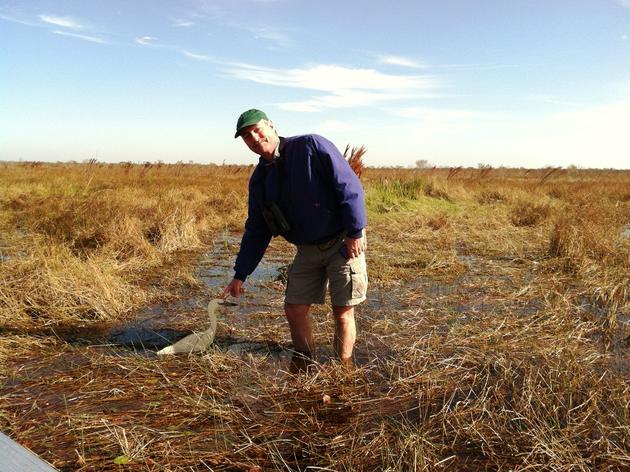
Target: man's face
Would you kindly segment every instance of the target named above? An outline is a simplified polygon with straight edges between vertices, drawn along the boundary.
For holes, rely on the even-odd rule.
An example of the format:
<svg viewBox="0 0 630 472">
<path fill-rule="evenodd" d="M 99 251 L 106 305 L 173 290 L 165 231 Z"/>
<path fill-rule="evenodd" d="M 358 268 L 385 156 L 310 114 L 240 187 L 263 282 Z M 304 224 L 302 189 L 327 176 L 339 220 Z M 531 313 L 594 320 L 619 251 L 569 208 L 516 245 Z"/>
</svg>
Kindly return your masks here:
<svg viewBox="0 0 630 472">
<path fill-rule="evenodd" d="M 278 144 L 279 138 L 270 121 L 262 120 L 255 124 L 247 127 L 241 131 L 240 135 L 245 143 L 251 151 L 268 159 L 273 159 L 273 154 Z"/>
</svg>

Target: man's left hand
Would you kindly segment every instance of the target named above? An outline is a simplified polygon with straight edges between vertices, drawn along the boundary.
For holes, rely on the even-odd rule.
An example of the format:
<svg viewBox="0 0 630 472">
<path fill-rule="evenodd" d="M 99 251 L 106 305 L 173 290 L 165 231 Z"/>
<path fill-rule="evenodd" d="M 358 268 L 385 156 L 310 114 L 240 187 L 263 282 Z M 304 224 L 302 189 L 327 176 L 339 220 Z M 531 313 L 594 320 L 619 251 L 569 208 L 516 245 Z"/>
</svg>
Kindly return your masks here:
<svg viewBox="0 0 630 472">
<path fill-rule="evenodd" d="M 365 251 L 367 247 L 366 236 L 359 237 L 361 238 L 356 238 L 346 237 L 344 242 L 347 250 L 348 258 L 353 258 L 357 257 Z"/>
</svg>

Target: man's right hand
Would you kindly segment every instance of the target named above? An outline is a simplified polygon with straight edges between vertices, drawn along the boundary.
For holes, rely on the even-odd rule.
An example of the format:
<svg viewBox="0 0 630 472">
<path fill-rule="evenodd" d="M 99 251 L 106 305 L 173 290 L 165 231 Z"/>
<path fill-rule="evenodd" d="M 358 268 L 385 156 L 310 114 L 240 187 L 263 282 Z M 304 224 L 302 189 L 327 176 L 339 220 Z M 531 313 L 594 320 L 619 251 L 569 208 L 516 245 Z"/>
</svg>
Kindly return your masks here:
<svg viewBox="0 0 630 472">
<path fill-rule="evenodd" d="M 231 295 L 233 297 L 239 297 L 244 291 L 242 286 L 243 282 L 241 280 L 234 278 L 224 290 L 222 296 L 224 299 L 227 295 Z"/>
</svg>

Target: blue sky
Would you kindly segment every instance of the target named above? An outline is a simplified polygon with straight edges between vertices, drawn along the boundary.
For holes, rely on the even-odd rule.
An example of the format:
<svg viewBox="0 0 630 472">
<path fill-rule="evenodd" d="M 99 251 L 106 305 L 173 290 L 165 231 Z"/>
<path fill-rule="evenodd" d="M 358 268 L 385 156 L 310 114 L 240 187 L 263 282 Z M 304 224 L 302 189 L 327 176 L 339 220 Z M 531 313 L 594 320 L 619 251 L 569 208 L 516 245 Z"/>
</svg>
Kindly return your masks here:
<svg viewBox="0 0 630 472">
<path fill-rule="evenodd" d="M 566 166 L 630 168 L 630 0 L 533 0 L 351 1 L 240 0 L 130 1 L 0 0 L 0 160 L 80 161 L 94 157 L 103 162 L 134 161 L 255 163 L 256 159 L 239 140 L 233 140 L 235 122 L 240 112 L 252 107 L 264 109 L 284 136 L 314 132 L 328 137 L 343 150 L 346 144 L 367 146 L 367 164 L 409 166 L 422 159 L 439 166 Z"/>
</svg>

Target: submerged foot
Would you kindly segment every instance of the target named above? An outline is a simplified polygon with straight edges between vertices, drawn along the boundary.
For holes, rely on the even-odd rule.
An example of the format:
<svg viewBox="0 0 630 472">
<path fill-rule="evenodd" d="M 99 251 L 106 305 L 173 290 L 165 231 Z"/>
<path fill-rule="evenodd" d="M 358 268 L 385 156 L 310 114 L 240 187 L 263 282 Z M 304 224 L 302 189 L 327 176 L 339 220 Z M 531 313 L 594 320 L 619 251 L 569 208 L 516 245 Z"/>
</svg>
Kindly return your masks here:
<svg viewBox="0 0 630 472">
<path fill-rule="evenodd" d="M 290 364 L 289 369 L 290 373 L 295 374 L 307 372 L 310 366 L 314 365 L 314 362 L 312 358 L 312 353 L 309 351 L 304 352 L 302 351 L 294 351 L 291 356 Z"/>
</svg>

